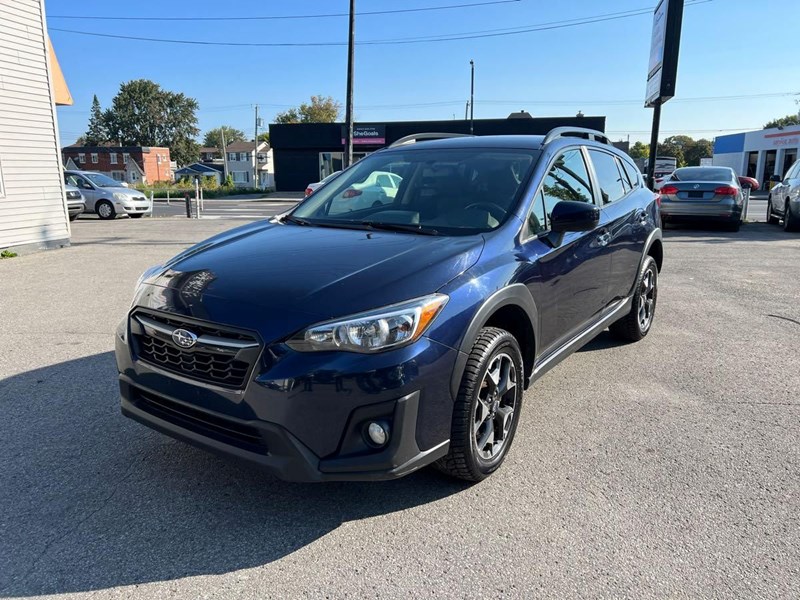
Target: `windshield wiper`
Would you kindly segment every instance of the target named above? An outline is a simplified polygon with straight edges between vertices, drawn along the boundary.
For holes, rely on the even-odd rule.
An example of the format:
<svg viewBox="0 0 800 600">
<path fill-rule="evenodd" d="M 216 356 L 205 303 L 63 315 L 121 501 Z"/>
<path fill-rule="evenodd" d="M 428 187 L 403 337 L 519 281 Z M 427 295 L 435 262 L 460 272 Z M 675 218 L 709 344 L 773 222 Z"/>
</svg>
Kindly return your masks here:
<svg viewBox="0 0 800 600">
<path fill-rule="evenodd" d="M 291 214 L 287 214 L 281 218 L 281 222 L 290 222 L 298 225 L 305 226 L 310 226 L 311 222 L 305 219 L 298 217 L 294 216 Z"/>
<path fill-rule="evenodd" d="M 410 232 L 425 235 L 439 235 L 438 231 L 434 229 L 429 229 L 417 224 L 405 224 L 381 222 L 366 220 L 360 222 L 360 224 L 374 229 L 378 229 L 392 231 Z"/>
</svg>

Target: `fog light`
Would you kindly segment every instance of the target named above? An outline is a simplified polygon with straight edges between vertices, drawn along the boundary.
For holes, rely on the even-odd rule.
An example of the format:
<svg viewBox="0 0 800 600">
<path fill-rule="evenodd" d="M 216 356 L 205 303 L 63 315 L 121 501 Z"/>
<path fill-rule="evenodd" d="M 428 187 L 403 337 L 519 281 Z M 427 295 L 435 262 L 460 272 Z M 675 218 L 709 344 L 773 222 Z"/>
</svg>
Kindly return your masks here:
<svg viewBox="0 0 800 600">
<path fill-rule="evenodd" d="M 371 422 L 367 428 L 367 434 L 370 441 L 376 446 L 383 446 L 387 443 L 389 436 L 389 430 L 388 426 L 377 422 Z"/>
</svg>

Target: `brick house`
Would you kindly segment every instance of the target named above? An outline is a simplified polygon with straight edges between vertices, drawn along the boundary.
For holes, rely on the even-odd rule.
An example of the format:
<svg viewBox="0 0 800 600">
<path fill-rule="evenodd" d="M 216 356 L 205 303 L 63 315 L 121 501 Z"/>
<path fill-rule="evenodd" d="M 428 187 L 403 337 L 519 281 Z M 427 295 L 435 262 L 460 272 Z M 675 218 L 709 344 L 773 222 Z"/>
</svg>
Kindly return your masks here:
<svg viewBox="0 0 800 600">
<path fill-rule="evenodd" d="M 63 161 L 67 169 L 74 169 L 101 172 L 117 180 L 133 184 L 151 184 L 158 181 L 173 181 L 173 171 L 169 148 L 161 147 L 121 146 L 88 146 L 72 145 L 62 148 Z"/>
</svg>

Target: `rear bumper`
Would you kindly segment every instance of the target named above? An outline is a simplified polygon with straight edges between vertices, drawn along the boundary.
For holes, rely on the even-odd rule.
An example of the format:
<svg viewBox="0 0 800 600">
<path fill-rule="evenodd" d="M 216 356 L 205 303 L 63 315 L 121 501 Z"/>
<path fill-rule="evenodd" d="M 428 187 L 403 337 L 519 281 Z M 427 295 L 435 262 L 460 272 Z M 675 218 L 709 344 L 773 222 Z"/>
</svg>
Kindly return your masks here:
<svg viewBox="0 0 800 600">
<path fill-rule="evenodd" d="M 740 220 L 742 215 L 742 205 L 737 203 L 732 199 L 728 201 L 709 202 L 695 201 L 670 201 L 663 198 L 660 211 L 662 216 L 665 220 L 682 219 L 712 219 L 728 221 Z"/>
</svg>

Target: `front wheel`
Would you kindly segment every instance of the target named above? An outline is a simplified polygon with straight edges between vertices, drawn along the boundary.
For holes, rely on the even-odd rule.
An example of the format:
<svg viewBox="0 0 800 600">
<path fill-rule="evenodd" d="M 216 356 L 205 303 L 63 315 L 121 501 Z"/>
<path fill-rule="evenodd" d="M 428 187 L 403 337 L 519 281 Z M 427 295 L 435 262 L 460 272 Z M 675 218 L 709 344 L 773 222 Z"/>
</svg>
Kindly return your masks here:
<svg viewBox="0 0 800 600">
<path fill-rule="evenodd" d="M 115 218 L 116 212 L 111 202 L 105 200 L 101 200 L 96 204 L 95 210 L 99 218 L 103 220 L 110 220 Z"/>
<path fill-rule="evenodd" d="M 800 230 L 800 217 L 793 215 L 791 210 L 791 206 L 788 200 L 786 201 L 785 208 L 783 218 L 784 226 L 783 224 L 784 231 L 790 232 L 794 232 Z"/>
<path fill-rule="evenodd" d="M 768 224 L 777 224 L 780 220 L 774 216 L 773 211 L 772 201 L 771 196 L 768 201 L 767 208 L 766 219 Z"/>
<path fill-rule="evenodd" d="M 522 355 L 517 340 L 507 331 L 491 327 L 481 329 L 467 361 L 457 399 L 454 405 L 449 453 L 434 464 L 438 469 L 456 478 L 477 482 L 483 480 L 499 468 L 506 456 L 512 443 L 521 412 L 524 376 Z"/>
<path fill-rule="evenodd" d="M 644 338 L 651 328 L 656 307 L 658 288 L 658 271 L 656 263 L 652 256 L 647 256 L 637 279 L 631 310 L 626 316 L 611 325 L 609 329 L 612 335 L 624 341 L 635 342 Z"/>
</svg>

